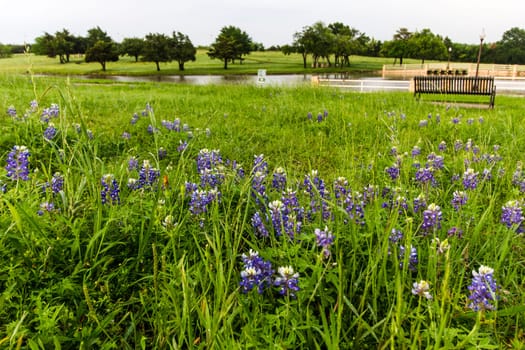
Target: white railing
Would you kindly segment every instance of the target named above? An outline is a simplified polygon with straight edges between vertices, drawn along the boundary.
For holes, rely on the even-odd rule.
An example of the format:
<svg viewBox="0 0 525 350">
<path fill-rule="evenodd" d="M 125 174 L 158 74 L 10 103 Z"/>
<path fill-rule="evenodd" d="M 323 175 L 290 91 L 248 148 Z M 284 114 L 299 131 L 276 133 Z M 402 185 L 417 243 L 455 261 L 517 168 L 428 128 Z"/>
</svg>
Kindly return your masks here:
<svg viewBox="0 0 525 350">
<path fill-rule="evenodd" d="M 394 90 L 401 91 L 409 91 L 409 81 L 399 80 L 368 79 L 333 79 L 312 77 L 312 83 L 315 85 L 332 87 L 337 88 L 349 89 L 362 92 L 381 91 L 390 91 Z"/>
</svg>

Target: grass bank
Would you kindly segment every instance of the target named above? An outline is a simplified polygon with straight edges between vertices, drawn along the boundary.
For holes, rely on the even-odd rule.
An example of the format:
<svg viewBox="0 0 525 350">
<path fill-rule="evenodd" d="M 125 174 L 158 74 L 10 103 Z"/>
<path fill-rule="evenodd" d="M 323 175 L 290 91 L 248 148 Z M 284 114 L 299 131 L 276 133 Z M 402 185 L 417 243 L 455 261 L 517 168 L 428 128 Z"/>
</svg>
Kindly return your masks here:
<svg viewBox="0 0 525 350">
<path fill-rule="evenodd" d="M 293 74 L 362 72 L 381 71 L 383 64 L 391 64 L 393 59 L 356 56 L 351 56 L 351 66 L 342 68 L 304 68 L 301 56 L 297 54 L 285 55 L 280 52 L 253 52 L 245 57 L 244 63 L 229 64 L 227 70 L 223 69 L 223 62 L 219 60 L 211 60 L 207 55 L 205 50 L 198 50 L 196 61 L 186 63 L 184 71 L 179 71 L 177 62 L 161 63 L 161 71 L 157 72 L 154 62 L 135 62 L 134 58 L 126 57 L 120 57 L 119 61 L 107 63 L 107 72 L 102 72 L 99 63 L 86 63 L 83 57 L 72 56 L 69 63 L 60 64 L 58 59 L 43 56 L 27 55 L 14 55 L 13 58 L 0 59 L 0 73 L 9 73 L 26 74 L 29 68 L 34 74 L 81 75 L 171 75 L 196 75 L 257 74 L 257 69 L 266 69 L 269 74 Z M 416 60 L 408 60 L 407 63 L 416 63 Z"/>
<path fill-rule="evenodd" d="M 495 110 L 464 109 L 418 102 L 408 93 L 345 93 L 333 89 L 241 86 L 191 86 L 157 83 L 84 85 L 70 79 L 3 76 L 1 96 L 0 175 L 0 345 L 10 348 L 98 348 L 102 349 L 167 348 L 411 348 L 522 347 L 525 340 L 523 211 L 525 186 L 521 152 L 525 146 L 522 98 L 501 97 Z"/>
</svg>

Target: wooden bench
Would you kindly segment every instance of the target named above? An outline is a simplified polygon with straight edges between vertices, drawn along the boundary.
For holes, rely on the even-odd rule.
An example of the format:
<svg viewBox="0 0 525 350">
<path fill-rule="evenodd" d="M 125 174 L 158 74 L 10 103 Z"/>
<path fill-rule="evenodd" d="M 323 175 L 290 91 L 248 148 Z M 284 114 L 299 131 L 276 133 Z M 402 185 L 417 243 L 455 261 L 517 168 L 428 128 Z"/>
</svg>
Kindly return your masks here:
<svg viewBox="0 0 525 350">
<path fill-rule="evenodd" d="M 413 78 L 414 86 L 414 95 L 420 97 L 421 94 L 445 94 L 468 95 L 477 95 L 490 96 L 489 108 L 494 108 L 496 92 L 496 87 L 494 81 L 494 77 L 479 77 L 457 76 L 417 76 Z"/>
</svg>

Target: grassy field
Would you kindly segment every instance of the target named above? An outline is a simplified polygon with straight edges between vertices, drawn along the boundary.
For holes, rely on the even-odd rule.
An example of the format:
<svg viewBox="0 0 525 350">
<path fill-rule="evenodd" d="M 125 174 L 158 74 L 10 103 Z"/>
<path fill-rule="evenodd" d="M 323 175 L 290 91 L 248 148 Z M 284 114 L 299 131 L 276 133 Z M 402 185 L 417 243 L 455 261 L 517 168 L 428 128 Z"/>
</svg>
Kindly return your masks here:
<svg viewBox="0 0 525 350">
<path fill-rule="evenodd" d="M 525 177 L 522 167 L 525 129 L 522 98 L 499 96 L 495 110 L 468 109 L 416 101 L 410 93 L 353 93 L 318 87 L 192 86 L 165 83 L 89 84 L 71 79 L 5 74 L 0 78 L 0 129 L 0 346 L 7 348 L 54 349 L 155 349 L 204 348 L 231 349 L 472 348 L 524 348 L 525 322 L 523 217 Z M 121 62 L 123 72 L 136 64 Z"/>
<path fill-rule="evenodd" d="M 223 70 L 223 62 L 219 60 L 211 60 L 207 55 L 205 50 L 198 50 L 196 62 L 186 62 L 184 72 L 179 71 L 177 62 L 161 63 L 161 71 L 157 72 L 154 62 L 135 62 L 134 58 L 122 57 L 116 62 L 108 62 L 106 75 L 140 75 L 201 74 L 205 75 L 212 74 L 256 74 L 258 69 L 266 69 L 269 74 L 319 73 L 358 71 L 381 71 L 383 64 L 392 64 L 392 59 L 356 56 L 351 57 L 351 67 L 339 68 L 303 68 L 302 56 L 295 54 L 286 56 L 280 52 L 254 52 L 246 56 L 243 63 L 229 64 L 227 70 Z M 99 63 L 86 63 L 83 57 L 72 56 L 68 64 L 60 64 L 57 58 L 49 58 L 44 56 L 26 55 L 16 55 L 11 58 L 0 60 L 0 73 L 26 73 L 29 67 L 34 74 L 42 74 L 76 75 L 89 74 L 102 74 L 101 67 Z M 420 62 L 408 59 L 405 63 L 415 63 Z M 312 64 L 310 56 L 307 64 Z"/>
</svg>

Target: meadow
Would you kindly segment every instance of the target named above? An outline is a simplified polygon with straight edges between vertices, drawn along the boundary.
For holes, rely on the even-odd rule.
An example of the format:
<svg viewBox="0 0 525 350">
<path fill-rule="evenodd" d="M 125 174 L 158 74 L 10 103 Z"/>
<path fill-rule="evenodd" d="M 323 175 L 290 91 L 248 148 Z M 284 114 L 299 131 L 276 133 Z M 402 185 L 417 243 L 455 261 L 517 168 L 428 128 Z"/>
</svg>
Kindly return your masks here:
<svg viewBox="0 0 525 350">
<path fill-rule="evenodd" d="M 177 62 L 166 62 L 160 64 L 160 71 L 156 71 L 155 63 L 139 61 L 135 62 L 134 58 L 122 55 L 117 62 L 107 62 L 107 71 L 103 72 L 99 63 L 86 63 L 83 56 L 71 55 L 69 63 L 60 64 L 58 58 L 52 58 L 30 54 L 18 55 L 0 60 L 0 73 L 19 74 L 24 74 L 30 71 L 35 74 L 74 75 L 126 75 L 130 76 L 143 75 L 200 75 L 217 74 L 221 75 L 230 74 L 257 74 L 257 69 L 266 69 L 269 74 L 297 74 L 322 73 L 361 71 L 381 71 L 384 64 L 392 64 L 393 60 L 389 58 L 354 56 L 350 58 L 351 63 L 350 67 L 340 67 L 311 68 L 311 57 L 307 57 L 308 67 L 304 69 L 301 55 L 297 54 L 285 55 L 281 52 L 273 51 L 253 52 L 245 56 L 242 64 L 237 61 L 233 64 L 229 64 L 227 71 L 223 67 L 223 62 L 217 59 L 213 60 L 208 57 L 206 49 L 197 49 L 196 61 L 185 63 L 185 71 L 179 71 Z M 405 63 L 418 63 L 420 60 L 406 59 Z"/>
<path fill-rule="evenodd" d="M 89 83 L 67 78 L 4 74 L 1 79 L 0 108 L 0 346 L 12 349 L 170 349 L 193 348 L 234 349 L 317 349 L 523 348 L 525 324 L 523 215 L 525 184 L 522 152 L 525 148 L 523 98 L 498 96 L 494 111 L 416 101 L 410 93 L 356 93 L 311 86 L 288 87 L 239 85 L 217 86 L 193 86 L 164 83 Z"/>
</svg>

